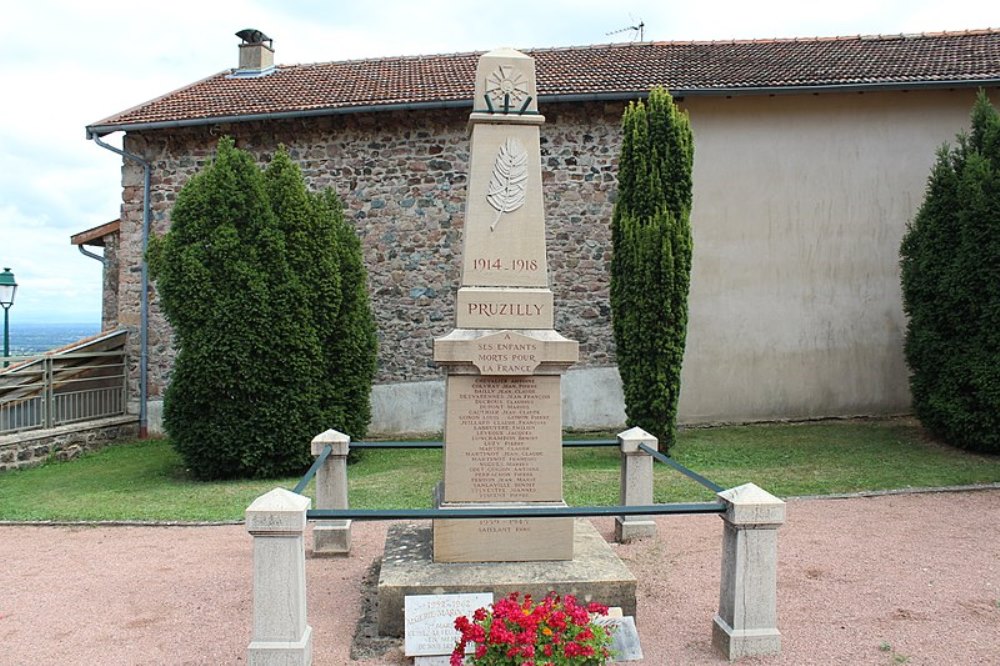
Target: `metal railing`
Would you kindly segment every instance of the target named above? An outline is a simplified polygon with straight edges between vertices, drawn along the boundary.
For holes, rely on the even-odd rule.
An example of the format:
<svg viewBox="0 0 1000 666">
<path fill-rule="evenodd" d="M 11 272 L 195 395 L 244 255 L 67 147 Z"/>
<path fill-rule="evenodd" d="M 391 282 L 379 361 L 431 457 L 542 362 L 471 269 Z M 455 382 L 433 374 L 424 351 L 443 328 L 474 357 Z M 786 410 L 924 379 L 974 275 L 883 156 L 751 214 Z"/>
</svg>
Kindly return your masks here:
<svg viewBox="0 0 1000 666">
<path fill-rule="evenodd" d="M 645 444 L 640 443 L 637 447 L 657 461 L 667 465 L 715 493 L 723 492 L 726 489 L 681 464 L 672 458 L 661 453 Z"/>
<path fill-rule="evenodd" d="M 725 505 L 718 501 L 687 503 L 669 503 L 641 505 L 499 508 L 438 509 L 308 509 L 306 515 L 308 520 L 353 520 L 368 521 L 433 519 L 438 518 L 460 519 L 622 516 L 647 516 L 710 513 L 724 513 Z M 349 443 L 351 449 L 430 449 L 443 448 L 443 441 L 361 441 Z M 667 456 L 641 443 L 638 447 L 659 462 L 663 463 L 714 492 L 723 491 L 722 487 Z M 291 492 L 301 494 L 331 454 L 331 447 L 327 445 Z M 563 447 L 596 447 L 619 446 L 617 439 L 572 440 L 563 439 Z"/>
<path fill-rule="evenodd" d="M 619 434 L 617 440 L 564 441 L 563 446 L 609 446 L 620 445 L 620 504 L 612 506 L 536 506 L 393 510 L 348 508 L 347 458 L 351 448 L 440 448 L 441 442 L 351 442 L 348 436 L 330 429 L 312 440 L 311 453 L 318 458 L 292 492 L 279 487 L 258 498 L 247 508 L 247 530 L 253 537 L 254 619 L 250 658 L 280 644 L 291 662 L 302 663 L 300 657 L 310 653 L 313 629 L 308 625 L 307 610 L 305 530 L 309 521 L 313 521 L 313 555 L 349 555 L 351 548 L 350 530 L 352 520 L 501 519 L 610 516 L 615 518 L 615 540 L 622 543 L 656 536 L 657 524 L 647 518 L 659 515 L 718 513 L 723 521 L 719 608 L 712 625 L 711 643 L 731 660 L 750 655 L 780 654 L 780 633 L 777 628 L 777 530 L 785 521 L 785 503 L 750 482 L 727 490 L 656 450 L 656 438 L 637 427 Z M 717 502 L 653 504 L 654 462 L 662 463 L 718 494 Z M 380 607 L 380 626 L 383 611 L 403 618 L 402 597 L 395 594 L 390 611 Z M 300 494 L 315 476 L 317 509 L 310 509 L 311 500 Z M 495 594 L 509 592 L 485 578 L 477 587 Z M 420 562 L 432 561 L 429 551 L 415 557 Z"/>
<path fill-rule="evenodd" d="M 9 357 L 10 365 L 0 375 L 0 434 L 48 428 L 84 421 L 126 414 L 127 368 L 124 350 L 109 351 L 81 352 Z"/>
<path fill-rule="evenodd" d="M 648 505 L 577 506 L 557 507 L 537 507 L 461 509 L 309 509 L 306 513 L 307 520 L 348 520 L 373 521 L 415 520 L 445 518 L 450 519 L 497 519 L 501 518 L 518 519 L 526 518 L 626 516 L 647 516 L 710 513 L 725 513 L 725 505 L 719 502 L 699 502 L 695 503 L 668 503 Z"/>
<path fill-rule="evenodd" d="M 353 449 L 426 449 L 443 448 L 443 441 L 437 440 L 433 441 L 417 440 L 380 440 L 376 441 L 352 441 L 349 446 Z M 614 439 L 564 439 L 562 443 L 563 447 L 598 447 L 617 446 L 618 442 Z"/>
</svg>

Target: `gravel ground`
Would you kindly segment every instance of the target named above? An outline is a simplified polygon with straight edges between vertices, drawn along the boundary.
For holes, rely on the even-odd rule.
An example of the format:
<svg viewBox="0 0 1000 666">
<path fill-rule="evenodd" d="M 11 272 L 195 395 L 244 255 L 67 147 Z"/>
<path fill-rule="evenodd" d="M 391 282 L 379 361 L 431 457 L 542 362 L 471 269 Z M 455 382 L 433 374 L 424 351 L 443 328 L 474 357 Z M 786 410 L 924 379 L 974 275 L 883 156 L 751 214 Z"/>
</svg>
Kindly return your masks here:
<svg viewBox="0 0 1000 666">
<path fill-rule="evenodd" d="M 787 522 L 779 536 L 779 626 L 784 636 L 781 656 L 744 661 L 749 664 L 1000 664 L 1000 489 L 966 492 L 899 495 L 864 498 L 789 501 Z M 205 527 L 66 527 L 0 526 L 0 665 L 235 664 L 245 662 L 251 615 L 251 540 L 241 525 Z M 615 548 L 639 579 L 638 625 L 646 664 L 726 664 L 710 647 L 711 622 L 717 603 L 720 563 L 721 521 L 716 515 L 661 517 L 658 538 Z M 363 578 L 383 549 L 386 524 L 354 523 L 353 554 L 348 558 L 307 560 L 309 620 L 314 630 L 315 664 L 408 664 L 397 645 L 375 644 L 375 655 L 355 660 L 349 656 L 361 613 Z M 612 521 L 598 518 L 594 524 L 610 539 Z"/>
</svg>

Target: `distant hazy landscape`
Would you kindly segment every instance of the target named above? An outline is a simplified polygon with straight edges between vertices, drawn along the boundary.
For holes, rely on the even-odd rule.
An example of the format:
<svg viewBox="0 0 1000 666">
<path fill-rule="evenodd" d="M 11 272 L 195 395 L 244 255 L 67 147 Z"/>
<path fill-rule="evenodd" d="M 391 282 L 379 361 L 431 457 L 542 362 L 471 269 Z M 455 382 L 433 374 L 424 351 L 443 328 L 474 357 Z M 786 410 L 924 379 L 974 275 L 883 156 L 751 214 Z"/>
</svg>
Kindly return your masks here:
<svg viewBox="0 0 1000 666">
<path fill-rule="evenodd" d="M 97 322 L 89 323 L 17 323 L 12 316 L 10 324 L 10 355 L 27 355 L 42 352 L 74 342 L 82 338 L 93 335 L 99 332 L 100 327 Z"/>
</svg>

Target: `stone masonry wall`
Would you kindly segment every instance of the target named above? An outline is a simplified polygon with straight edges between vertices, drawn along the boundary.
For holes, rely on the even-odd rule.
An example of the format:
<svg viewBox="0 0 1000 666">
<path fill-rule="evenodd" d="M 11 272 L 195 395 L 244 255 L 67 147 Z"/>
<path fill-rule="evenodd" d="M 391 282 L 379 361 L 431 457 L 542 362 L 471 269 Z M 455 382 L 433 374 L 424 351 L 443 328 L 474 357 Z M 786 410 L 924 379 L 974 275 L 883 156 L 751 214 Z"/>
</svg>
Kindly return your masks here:
<svg viewBox="0 0 1000 666">
<path fill-rule="evenodd" d="M 102 331 L 107 331 L 117 329 L 118 316 L 119 264 L 118 259 L 119 233 L 112 233 L 103 237 L 104 246 L 103 257 L 104 255 L 102 302 Z"/>
<path fill-rule="evenodd" d="M 118 417 L 62 426 L 53 429 L 29 431 L 0 437 L 0 471 L 39 465 L 51 458 L 58 460 L 67 460 L 75 458 L 85 452 L 97 450 L 115 442 L 138 437 L 138 424 L 134 417 Z"/>
<path fill-rule="evenodd" d="M 163 234 L 169 227 L 170 211 L 179 190 L 212 157 L 218 137 L 228 134 L 265 165 L 279 145 L 286 145 L 312 188 L 334 187 L 344 201 L 346 217 L 362 240 L 380 343 L 378 383 L 432 379 L 442 375 L 432 360 L 432 339 L 453 329 L 455 296 L 459 274 L 469 149 L 466 127 L 468 109 L 358 114 L 129 133 L 124 148 L 151 161 L 152 233 Z M 540 133 L 551 287 L 555 293 L 557 331 L 580 342 L 580 367 L 608 365 L 614 363 L 608 299 L 609 228 L 615 190 L 621 104 L 553 104 L 542 110 L 547 120 Z M 139 310 L 143 169 L 127 159 L 123 165 L 123 199 L 119 256 L 119 324 L 138 330 Z M 154 286 L 150 293 L 149 398 L 162 395 L 174 355 L 170 330 L 158 308 Z M 131 386 L 136 386 L 139 335 L 131 335 Z"/>
</svg>

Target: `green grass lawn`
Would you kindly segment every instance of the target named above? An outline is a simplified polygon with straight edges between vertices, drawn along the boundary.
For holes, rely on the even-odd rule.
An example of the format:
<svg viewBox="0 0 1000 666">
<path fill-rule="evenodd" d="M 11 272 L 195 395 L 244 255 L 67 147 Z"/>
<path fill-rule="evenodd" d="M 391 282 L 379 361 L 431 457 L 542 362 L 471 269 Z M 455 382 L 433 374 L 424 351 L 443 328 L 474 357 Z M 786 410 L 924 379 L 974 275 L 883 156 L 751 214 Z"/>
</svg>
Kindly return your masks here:
<svg viewBox="0 0 1000 666">
<path fill-rule="evenodd" d="M 918 425 L 909 420 L 870 420 L 726 427 L 683 430 L 672 455 L 680 462 L 726 488 L 751 481 L 779 496 L 837 493 L 870 490 L 990 483 L 1000 481 L 1000 457 L 968 454 L 930 442 Z M 0 474 L 0 520 L 154 520 L 207 521 L 240 519 L 252 499 L 277 486 L 293 488 L 298 478 L 206 483 L 192 480 L 167 441 L 156 439 L 118 445 L 73 461 Z M 360 461 L 349 467 L 350 506 L 361 508 L 425 508 L 431 505 L 431 491 L 443 472 L 441 450 L 365 450 Z M 615 447 L 565 449 L 565 498 L 570 505 L 616 505 L 618 498 L 618 455 Z M 656 462 L 655 498 L 657 502 L 704 501 L 713 499 L 713 493 L 665 466 Z"/>
</svg>

